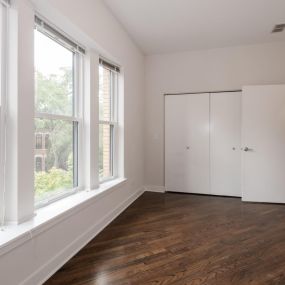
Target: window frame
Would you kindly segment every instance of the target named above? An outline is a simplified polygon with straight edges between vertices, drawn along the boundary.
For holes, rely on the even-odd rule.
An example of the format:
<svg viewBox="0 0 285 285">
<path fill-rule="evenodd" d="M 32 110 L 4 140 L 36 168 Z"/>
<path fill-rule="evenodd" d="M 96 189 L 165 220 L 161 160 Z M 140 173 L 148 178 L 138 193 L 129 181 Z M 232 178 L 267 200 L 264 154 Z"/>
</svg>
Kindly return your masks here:
<svg viewBox="0 0 285 285">
<path fill-rule="evenodd" d="M 35 119 L 60 120 L 66 121 L 72 123 L 73 133 L 73 139 L 72 143 L 73 149 L 73 187 L 65 190 L 60 193 L 39 201 L 35 201 L 35 209 L 41 208 L 78 192 L 83 189 L 82 176 L 80 169 L 82 168 L 82 163 L 81 158 L 83 154 L 82 146 L 83 112 L 82 108 L 83 106 L 82 102 L 83 86 L 83 68 L 84 60 L 83 55 L 85 54 L 85 50 L 81 48 L 69 45 L 69 42 L 65 42 L 61 39 L 67 39 L 71 42 L 74 42 L 68 36 L 45 20 L 43 20 L 36 13 L 35 18 L 35 24 L 34 29 L 41 33 L 73 53 L 73 63 L 72 67 L 73 75 L 73 104 L 72 115 L 63 115 L 39 112 L 38 113 L 35 107 Z M 50 30 L 46 31 L 45 27 L 47 26 Z M 53 37 L 52 31 L 56 32 Z M 35 172 L 35 165 L 34 170 Z"/>
<path fill-rule="evenodd" d="M 0 102 L 0 182 L 0 192 L 1 196 L 0 198 L 1 220 L 1 226 L 3 226 L 5 218 L 5 204 L 6 170 L 6 153 L 7 121 L 7 104 L 8 82 L 8 66 L 9 44 L 8 42 L 9 38 L 8 33 L 9 25 L 8 27 L 9 19 L 9 13 L 10 1 L 0 1 L 1 9 L 1 29 L 0 33 L 1 41 L 1 49 L 0 72 L 1 79 Z"/>
<path fill-rule="evenodd" d="M 30 7 L 20 1 L 12 2 L 13 6 L 8 11 L 8 24 L 7 55 L 6 59 L 8 67 L 7 82 L 8 91 L 7 96 L 7 109 L 8 113 L 7 120 L 7 153 L 4 158 L 8 161 L 6 173 L 11 174 L 4 176 L 7 182 L 1 183 L 1 167 L 0 171 L 0 216 L 4 208 L 3 218 L 10 223 L 22 223 L 32 218 L 37 210 L 59 200 L 64 204 L 65 197 L 69 196 L 66 201 L 70 199 L 77 199 L 77 195 L 69 197 L 73 194 L 83 190 L 85 193 L 77 193 L 80 200 L 88 192 L 94 191 L 91 195 L 95 197 L 116 184 L 126 180 L 124 176 L 124 120 L 123 116 L 124 88 L 124 73 L 117 73 L 117 79 L 116 90 L 117 102 L 113 101 L 113 111 L 116 115 L 118 122 L 114 124 L 112 140 L 113 176 L 108 179 L 120 178 L 108 184 L 100 185 L 104 180 L 99 183 L 98 162 L 98 73 L 99 59 L 103 56 L 100 52 L 105 53 L 72 26 L 39 7 Z M 41 13 L 46 16 L 40 16 L 45 22 L 50 21 L 57 25 L 56 29 L 71 39 L 77 39 L 85 44 L 87 49 L 86 58 L 78 47 L 76 51 L 80 53 L 78 61 L 78 71 L 74 88 L 78 96 L 73 97 L 78 102 L 74 105 L 78 108 L 78 130 L 77 134 L 78 150 L 78 187 L 73 192 L 68 189 L 68 193 L 56 197 L 45 199 L 37 199 L 38 203 L 34 203 L 34 172 L 35 168 L 34 159 L 35 155 L 34 150 L 35 145 L 34 140 L 35 133 L 34 124 L 36 116 L 48 118 L 48 114 L 35 113 L 34 75 L 33 46 L 34 18 Z M 1 184 L 6 184 L 6 197 L 5 205 L 1 203 L 2 192 Z M 19 202 L 25 196 L 25 204 L 15 203 L 15 196 Z M 12 175 L 16 168 L 19 172 L 17 179 Z M 23 150 L 24 145 L 25 150 L 20 156 L 14 155 Z M 60 108 L 50 108 L 50 113 L 54 112 Z M 20 138 L 21 145 L 18 140 L 9 140 L 16 137 Z M 19 44 L 21 48 L 21 54 L 17 53 Z M 0 0 L 0 3 L 7 2 L 10 0 Z M 17 62 L 12 59 L 19 56 Z M 13 78 L 14 74 L 18 74 L 18 78 Z M 67 188 L 71 188 L 70 179 Z M 15 48 L 9 49 L 12 44 Z M 0 143 L 0 156 L 2 146 Z M 60 115 L 56 117 L 63 119 Z M 49 109 L 40 109 L 44 111 Z M 39 132 L 43 131 L 39 128 Z"/>
<path fill-rule="evenodd" d="M 99 59 L 99 63 L 98 67 L 104 68 L 110 71 L 111 76 L 110 83 L 110 101 L 111 103 L 110 120 L 100 120 L 100 112 L 98 112 L 99 122 L 99 129 L 101 125 L 108 125 L 110 128 L 110 168 L 111 176 L 101 178 L 99 172 L 98 174 L 99 184 L 102 184 L 118 178 L 118 157 L 117 153 L 118 135 L 118 95 L 119 73 L 119 68 L 112 68 L 110 63 L 110 69 L 106 64 L 102 64 L 102 59 Z M 100 140 L 100 132 L 97 139 Z M 99 159 L 98 162 L 99 165 Z"/>
</svg>

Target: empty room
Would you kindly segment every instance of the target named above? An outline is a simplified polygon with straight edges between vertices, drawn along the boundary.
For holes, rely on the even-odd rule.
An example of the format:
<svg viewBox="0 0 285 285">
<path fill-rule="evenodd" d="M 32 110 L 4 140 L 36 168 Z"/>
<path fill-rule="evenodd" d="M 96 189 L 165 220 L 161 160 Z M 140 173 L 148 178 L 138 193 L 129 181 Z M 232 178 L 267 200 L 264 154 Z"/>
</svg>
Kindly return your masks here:
<svg viewBox="0 0 285 285">
<path fill-rule="evenodd" d="M 285 0 L 0 0 L 0 285 L 285 285 Z"/>
</svg>

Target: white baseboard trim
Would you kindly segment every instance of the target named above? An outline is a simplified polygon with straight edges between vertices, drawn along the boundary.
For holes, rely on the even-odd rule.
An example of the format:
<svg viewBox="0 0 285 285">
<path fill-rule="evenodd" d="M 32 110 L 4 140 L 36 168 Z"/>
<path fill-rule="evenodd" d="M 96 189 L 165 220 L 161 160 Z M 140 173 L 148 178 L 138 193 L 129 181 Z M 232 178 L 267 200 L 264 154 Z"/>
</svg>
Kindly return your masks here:
<svg viewBox="0 0 285 285">
<path fill-rule="evenodd" d="M 166 191 L 165 187 L 163 186 L 156 186 L 148 185 L 144 187 L 145 189 L 145 191 L 150 192 L 165 193 Z"/>
<path fill-rule="evenodd" d="M 28 285 L 43 284 L 47 280 L 57 271 L 79 251 L 89 242 L 97 235 L 109 224 L 120 214 L 138 198 L 144 193 L 144 186 L 143 188 L 138 189 L 135 193 L 123 202 L 116 208 L 102 218 L 99 222 L 92 226 L 71 243 L 67 246 L 50 260 L 33 273 L 20 284 L 22 285 Z"/>
</svg>

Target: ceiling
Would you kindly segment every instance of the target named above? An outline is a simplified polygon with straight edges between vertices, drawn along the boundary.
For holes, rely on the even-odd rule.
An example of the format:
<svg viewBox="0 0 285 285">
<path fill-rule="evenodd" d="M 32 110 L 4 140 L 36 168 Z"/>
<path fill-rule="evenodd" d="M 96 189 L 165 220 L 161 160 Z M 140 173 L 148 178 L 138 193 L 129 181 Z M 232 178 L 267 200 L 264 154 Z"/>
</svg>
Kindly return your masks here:
<svg viewBox="0 0 285 285">
<path fill-rule="evenodd" d="M 275 24 L 285 23 L 285 0 L 103 0 L 128 33 L 142 50 L 146 54 L 152 54 L 193 50 L 207 49 L 231 46 L 243 45 L 279 41 L 285 40 L 285 32 L 273 34 L 271 32 Z"/>
</svg>

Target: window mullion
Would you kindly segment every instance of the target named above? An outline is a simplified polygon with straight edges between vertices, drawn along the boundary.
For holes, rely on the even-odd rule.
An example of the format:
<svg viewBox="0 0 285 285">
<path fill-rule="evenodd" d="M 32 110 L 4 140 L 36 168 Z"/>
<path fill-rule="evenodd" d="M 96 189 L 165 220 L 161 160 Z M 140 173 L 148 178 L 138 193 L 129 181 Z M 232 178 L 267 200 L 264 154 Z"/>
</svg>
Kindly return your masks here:
<svg viewBox="0 0 285 285">
<path fill-rule="evenodd" d="M 98 64 L 99 56 L 94 51 L 90 51 L 86 58 L 84 62 L 84 73 L 85 77 L 84 94 L 84 98 L 82 102 L 84 109 L 83 118 L 84 116 L 83 127 L 84 129 L 83 134 L 84 138 L 82 142 L 84 157 L 84 162 L 82 171 L 84 175 L 84 184 L 87 189 L 97 189 L 99 185 L 99 172 L 98 168 L 99 152 L 99 118 L 98 114 L 99 106 L 98 94 L 99 86 L 99 79 Z"/>
</svg>

